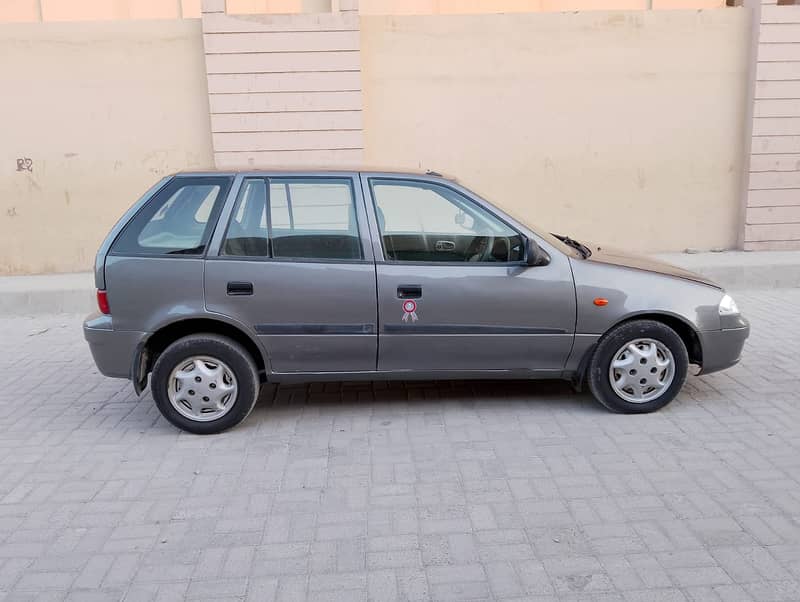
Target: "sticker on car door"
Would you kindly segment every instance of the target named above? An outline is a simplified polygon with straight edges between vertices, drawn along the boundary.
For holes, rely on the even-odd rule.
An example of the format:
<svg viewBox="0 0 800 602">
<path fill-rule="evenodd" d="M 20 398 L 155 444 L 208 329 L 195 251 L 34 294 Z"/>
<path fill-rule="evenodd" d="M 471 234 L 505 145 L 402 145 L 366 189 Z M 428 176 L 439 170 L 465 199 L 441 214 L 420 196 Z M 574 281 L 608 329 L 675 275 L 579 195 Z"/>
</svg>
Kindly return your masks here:
<svg viewBox="0 0 800 602">
<path fill-rule="evenodd" d="M 412 323 L 418 321 L 417 309 L 417 305 L 416 301 L 412 300 L 407 300 L 403 302 L 402 308 L 404 313 L 402 319 L 403 322 L 409 322 L 409 319 Z"/>
</svg>

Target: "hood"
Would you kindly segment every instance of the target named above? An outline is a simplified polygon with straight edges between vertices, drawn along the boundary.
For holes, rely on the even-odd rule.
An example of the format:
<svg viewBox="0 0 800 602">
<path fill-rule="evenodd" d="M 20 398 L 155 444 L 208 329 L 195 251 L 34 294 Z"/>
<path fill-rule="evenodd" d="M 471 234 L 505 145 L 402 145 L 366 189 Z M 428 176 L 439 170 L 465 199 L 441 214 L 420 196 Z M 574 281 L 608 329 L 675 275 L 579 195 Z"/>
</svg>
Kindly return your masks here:
<svg viewBox="0 0 800 602">
<path fill-rule="evenodd" d="M 722 290 L 722 287 L 704 276 L 668 263 L 650 258 L 629 253 L 610 247 L 582 241 L 593 252 L 588 261 L 626 267 L 666 275 L 696 282 Z"/>
</svg>

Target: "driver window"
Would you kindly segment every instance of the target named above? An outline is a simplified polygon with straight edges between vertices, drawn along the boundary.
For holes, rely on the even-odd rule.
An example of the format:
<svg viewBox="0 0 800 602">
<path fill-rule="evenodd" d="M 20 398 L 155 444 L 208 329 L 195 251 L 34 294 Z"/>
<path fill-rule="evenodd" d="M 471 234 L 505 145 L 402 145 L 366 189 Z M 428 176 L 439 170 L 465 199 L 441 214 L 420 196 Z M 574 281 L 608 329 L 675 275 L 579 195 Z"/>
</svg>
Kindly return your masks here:
<svg viewBox="0 0 800 602">
<path fill-rule="evenodd" d="M 379 227 L 386 259 L 395 261 L 508 263 L 521 261 L 524 255 L 523 238 L 513 229 L 459 193 L 445 186 L 424 182 L 371 179 L 371 185 Z"/>
</svg>

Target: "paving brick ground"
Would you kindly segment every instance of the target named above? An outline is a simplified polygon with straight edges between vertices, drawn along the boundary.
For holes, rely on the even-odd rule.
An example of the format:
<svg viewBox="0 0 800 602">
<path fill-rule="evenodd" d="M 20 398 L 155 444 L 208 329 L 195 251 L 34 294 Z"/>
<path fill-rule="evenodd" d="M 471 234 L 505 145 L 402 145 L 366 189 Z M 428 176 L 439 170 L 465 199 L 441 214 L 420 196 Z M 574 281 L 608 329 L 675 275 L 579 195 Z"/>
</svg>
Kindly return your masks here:
<svg viewBox="0 0 800 602">
<path fill-rule="evenodd" d="M 245 425 L 220 436 L 200 437 L 180 433 L 159 417 L 149 396 L 136 399 L 129 384 L 97 375 L 74 315 L 0 321 L 0 600 L 287 600 L 568 600 L 679 601 L 800 600 L 800 290 L 737 294 L 755 329 L 742 364 L 729 372 L 691 379 L 678 400 L 659 414 L 635 417 L 611 415 L 564 384 L 459 383 L 399 385 L 310 385 L 268 390 Z"/>
</svg>

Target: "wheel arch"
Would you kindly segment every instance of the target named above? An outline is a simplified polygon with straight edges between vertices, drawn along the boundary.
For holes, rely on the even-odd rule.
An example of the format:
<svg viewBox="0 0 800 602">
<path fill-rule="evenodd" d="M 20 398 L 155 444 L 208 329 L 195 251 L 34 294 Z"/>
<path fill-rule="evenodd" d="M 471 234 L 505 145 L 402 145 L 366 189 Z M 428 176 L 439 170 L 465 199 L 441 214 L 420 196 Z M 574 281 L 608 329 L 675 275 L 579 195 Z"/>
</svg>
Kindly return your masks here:
<svg viewBox="0 0 800 602">
<path fill-rule="evenodd" d="M 702 345 L 698 332 L 691 323 L 679 315 L 667 312 L 653 311 L 644 311 L 639 313 L 631 314 L 624 316 L 609 326 L 598 339 L 584 354 L 579 364 L 576 377 L 572 380 L 579 388 L 584 381 L 590 360 L 600 340 L 612 330 L 623 324 L 638 320 L 650 320 L 659 322 L 673 329 L 681 339 L 686 347 L 690 363 L 702 366 L 703 360 Z"/>
<path fill-rule="evenodd" d="M 702 366 L 703 357 L 702 352 L 702 346 L 698 332 L 692 324 L 684 318 L 676 314 L 667 312 L 649 311 L 629 315 L 619 320 L 610 327 L 603 336 L 612 329 L 626 323 L 638 320 L 650 320 L 659 322 L 671 328 L 679 335 L 686 347 L 690 363 Z"/>
<path fill-rule="evenodd" d="M 195 318 L 187 318 L 171 322 L 160 327 L 140 343 L 135 353 L 131 369 L 131 378 L 137 395 L 147 386 L 147 378 L 160 354 L 173 342 L 185 336 L 202 333 L 210 333 L 228 337 L 242 345 L 252 357 L 258 369 L 261 382 L 266 381 L 268 359 L 263 349 L 257 341 L 242 328 L 227 321 L 210 317 L 199 317 Z"/>
</svg>

